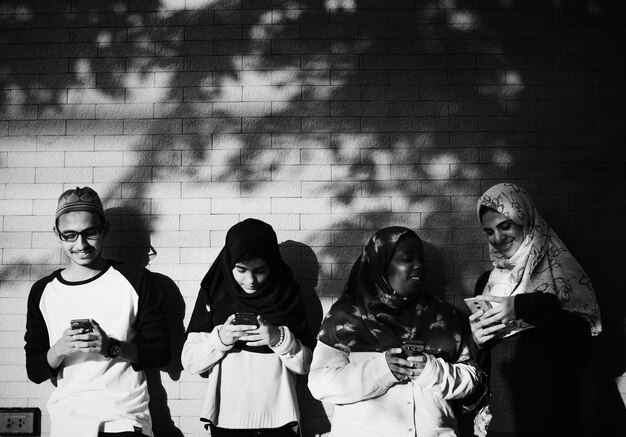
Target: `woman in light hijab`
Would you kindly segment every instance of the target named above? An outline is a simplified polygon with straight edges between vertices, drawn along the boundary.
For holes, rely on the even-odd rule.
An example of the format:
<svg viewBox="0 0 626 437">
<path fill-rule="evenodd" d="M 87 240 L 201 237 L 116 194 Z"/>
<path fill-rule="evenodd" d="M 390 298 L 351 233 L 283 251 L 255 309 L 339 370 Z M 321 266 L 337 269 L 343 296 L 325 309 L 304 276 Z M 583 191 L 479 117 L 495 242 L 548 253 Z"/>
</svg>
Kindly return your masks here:
<svg viewBox="0 0 626 437">
<path fill-rule="evenodd" d="M 423 290 L 424 258 L 422 242 L 414 231 L 401 227 L 390 227 L 376 232 L 353 267 L 343 293 L 324 319 L 314 354 L 308 385 L 315 398 L 334 405 L 331 436 L 340 437 L 456 436 L 456 421 L 450 401 L 466 397 L 474 392 L 479 382 L 479 372 L 471 363 L 466 341 L 470 334 L 466 319 L 451 306 Z"/>
<path fill-rule="evenodd" d="M 295 281 L 291 270 L 281 258 L 275 232 L 270 225 L 255 219 L 248 219 L 233 226 L 227 233 L 225 245 L 203 280 L 187 332 L 187 339 L 182 350 L 182 362 L 185 369 L 208 378 L 207 393 L 201 412 L 201 419 L 211 431 L 211 437 L 229 436 L 244 437 L 252 436 L 287 437 L 298 435 L 299 411 L 295 386 L 297 374 L 307 374 L 314 340 L 307 323 L 299 286 Z"/>
<path fill-rule="evenodd" d="M 491 301 L 494 308 L 477 312 L 470 317 L 472 333 L 482 367 L 489 370 L 491 392 L 489 404 L 476 418 L 476 434 L 492 436 L 580 436 L 583 431 L 577 412 L 580 402 L 581 376 L 585 367 L 591 335 L 596 336 L 601 330 L 600 314 L 593 288 L 589 278 L 559 238 L 540 215 L 527 192 L 513 183 L 503 183 L 494 186 L 485 192 L 478 201 L 478 215 L 489 244 L 493 270 L 485 273 L 477 282 L 476 293 Z"/>
</svg>

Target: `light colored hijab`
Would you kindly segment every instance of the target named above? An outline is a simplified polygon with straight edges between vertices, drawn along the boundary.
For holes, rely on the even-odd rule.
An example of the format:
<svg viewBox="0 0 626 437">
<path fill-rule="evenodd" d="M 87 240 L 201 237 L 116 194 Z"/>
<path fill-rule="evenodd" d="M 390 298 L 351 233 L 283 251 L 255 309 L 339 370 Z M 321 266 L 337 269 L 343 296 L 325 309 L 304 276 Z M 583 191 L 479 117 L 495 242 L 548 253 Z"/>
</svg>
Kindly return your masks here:
<svg viewBox="0 0 626 437">
<path fill-rule="evenodd" d="M 581 315 L 590 325 L 592 335 L 598 335 L 602 330 L 600 312 L 590 279 L 557 235 L 540 215 L 527 192 L 515 184 L 509 183 L 502 183 L 492 187 L 481 196 L 478 202 L 478 212 L 480 220 L 480 208 L 484 206 L 498 212 L 522 227 L 525 238 L 517 252 L 510 258 L 505 257 L 490 245 L 490 257 L 494 267 L 491 273 L 483 294 L 504 297 L 525 293 L 539 292 L 555 294 L 559 300 L 563 309 Z M 517 332 L 530 326 L 518 320 Z"/>
</svg>

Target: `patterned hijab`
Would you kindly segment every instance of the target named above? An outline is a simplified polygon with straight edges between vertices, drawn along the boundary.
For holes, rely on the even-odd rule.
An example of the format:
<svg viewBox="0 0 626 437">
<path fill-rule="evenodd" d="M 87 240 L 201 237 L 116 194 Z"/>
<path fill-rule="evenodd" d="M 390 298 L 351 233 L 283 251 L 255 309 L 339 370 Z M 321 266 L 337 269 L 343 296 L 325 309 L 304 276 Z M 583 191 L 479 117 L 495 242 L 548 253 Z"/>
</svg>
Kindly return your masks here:
<svg viewBox="0 0 626 437">
<path fill-rule="evenodd" d="M 528 193 L 517 185 L 510 183 L 502 183 L 492 187 L 481 196 L 478 203 L 478 212 L 480 220 L 480 207 L 487 207 L 505 216 L 523 228 L 525 238 L 517 252 L 510 258 L 505 257 L 490 245 L 490 256 L 494 266 L 483 294 L 505 297 L 524 293 L 539 292 L 556 294 L 563 309 L 581 315 L 590 324 L 592 336 L 598 335 L 602 329 L 599 309 L 590 279 L 563 243 L 538 212 Z"/>
<path fill-rule="evenodd" d="M 396 247 L 400 238 L 413 237 L 422 244 L 420 239 L 412 230 L 401 227 L 389 227 L 376 232 L 365 247 L 362 254 L 355 262 L 344 290 L 338 301 L 334 303 L 322 323 L 318 339 L 328 345 L 347 353 L 356 352 L 382 352 L 394 347 L 399 347 L 404 340 L 421 340 L 435 354 L 451 362 L 458 361 L 462 351 L 466 334 L 464 318 L 451 306 L 423 291 L 417 296 L 408 298 L 397 295 L 389 284 L 387 272 Z"/>
<path fill-rule="evenodd" d="M 225 245 L 201 282 L 201 287 L 187 332 L 211 332 L 216 325 L 223 324 L 230 315 L 239 312 L 250 312 L 260 315 L 275 326 L 286 325 L 302 343 L 311 348 L 314 346 L 314 340 L 307 323 L 300 287 L 293 277 L 293 273 L 281 257 L 275 232 L 269 224 L 255 219 L 247 219 L 233 226 L 227 233 Z M 232 270 L 243 255 L 250 253 L 265 260 L 269 268 L 269 277 L 265 283 L 253 293 L 249 294 L 242 290 L 233 277 Z M 255 352 L 268 353 L 272 351 L 267 347 L 250 347 L 239 341 L 235 347 Z"/>
</svg>

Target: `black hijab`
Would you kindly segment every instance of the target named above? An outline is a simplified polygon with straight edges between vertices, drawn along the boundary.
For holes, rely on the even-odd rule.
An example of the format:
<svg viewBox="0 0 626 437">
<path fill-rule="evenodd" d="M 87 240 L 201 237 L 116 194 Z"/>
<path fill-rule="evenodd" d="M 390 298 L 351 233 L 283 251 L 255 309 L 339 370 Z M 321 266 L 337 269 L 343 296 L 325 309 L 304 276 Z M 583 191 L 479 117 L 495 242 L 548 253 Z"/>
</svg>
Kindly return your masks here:
<svg viewBox="0 0 626 437">
<path fill-rule="evenodd" d="M 292 271 L 281 258 L 276 234 L 270 225 L 257 219 L 246 219 L 230 228 L 227 234 L 225 245 L 201 282 L 201 286 L 188 328 L 186 332 L 211 332 L 216 325 L 223 324 L 230 315 L 239 312 L 250 312 L 260 315 L 267 321 L 276 326 L 282 325 L 287 326 L 302 343 L 312 349 L 314 340 L 307 323 L 299 285 L 294 279 Z M 265 260 L 269 268 L 269 278 L 253 293 L 249 294 L 242 290 L 233 277 L 232 270 L 243 255 L 248 253 Z M 237 342 L 235 348 L 256 352 L 267 353 L 272 351 L 267 347 L 251 347 L 242 342 Z"/>
<path fill-rule="evenodd" d="M 422 244 L 416 233 L 409 229 L 395 226 L 383 229 L 374 234 L 353 266 L 341 297 L 333 305 L 323 321 L 318 339 L 327 345 L 346 352 L 382 352 L 401 345 L 404 340 L 422 340 L 429 349 L 450 362 L 456 362 L 460 357 L 467 330 L 464 327 L 464 319 L 453 307 L 423 291 L 417 296 L 406 298 L 395 294 L 388 281 L 387 272 L 396 247 L 401 238 L 414 237 Z"/>
</svg>

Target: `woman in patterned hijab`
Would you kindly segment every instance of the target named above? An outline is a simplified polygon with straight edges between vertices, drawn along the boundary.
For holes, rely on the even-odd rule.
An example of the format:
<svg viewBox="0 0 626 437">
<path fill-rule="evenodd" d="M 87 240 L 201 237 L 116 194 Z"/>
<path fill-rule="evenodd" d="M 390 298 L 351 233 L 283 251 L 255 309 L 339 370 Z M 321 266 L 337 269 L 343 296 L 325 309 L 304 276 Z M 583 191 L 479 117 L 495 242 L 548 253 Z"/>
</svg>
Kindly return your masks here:
<svg viewBox="0 0 626 437">
<path fill-rule="evenodd" d="M 491 399 L 486 414 L 479 415 L 479 428 L 484 431 L 488 422 L 489 437 L 504 433 L 508 436 L 535 435 L 579 435 L 581 428 L 574 419 L 568 421 L 567 416 L 573 416 L 571 406 L 576 404 L 583 363 L 579 360 L 571 361 L 571 355 L 574 349 L 586 350 L 591 335 L 598 335 L 602 329 L 599 309 L 590 279 L 560 239 L 541 216 L 526 191 L 513 183 L 502 183 L 492 187 L 481 196 L 477 206 L 479 218 L 490 247 L 490 257 L 494 268 L 479 279 L 475 294 L 481 294 L 495 306 L 484 313 L 478 312 L 470 317 L 473 339 L 480 352 L 480 360 L 484 368 L 490 368 Z"/>
<path fill-rule="evenodd" d="M 334 404 L 332 435 L 346 437 L 382 437 L 402 435 L 425 436 L 457 436 L 457 423 L 451 401 L 465 398 L 476 392 L 481 380 L 480 373 L 471 362 L 466 342 L 469 332 L 466 319 L 451 306 L 425 292 L 423 285 L 423 244 L 412 230 L 400 226 L 379 230 L 370 240 L 353 266 L 343 293 L 324 319 L 315 350 L 309 378 L 309 388 L 315 398 Z M 409 342 L 424 350 L 414 355 L 400 347 Z"/>
<path fill-rule="evenodd" d="M 492 187 L 481 196 L 478 204 L 479 216 L 483 217 L 485 209 L 493 211 L 522 228 L 523 240 L 517 251 L 511 257 L 496 244 L 490 244 L 490 257 L 494 267 L 482 295 L 507 297 L 525 293 L 540 292 L 555 294 L 564 310 L 581 315 L 589 324 L 592 335 L 599 335 L 601 328 L 600 313 L 590 279 L 560 239 L 541 216 L 525 190 L 512 183 L 502 183 Z"/>
<path fill-rule="evenodd" d="M 460 356 L 466 331 L 462 330 L 462 320 L 453 307 L 421 290 L 423 277 L 423 267 L 417 267 L 414 281 L 419 292 L 406 296 L 400 295 L 390 284 L 388 272 L 396 246 L 401 238 L 412 238 L 418 243 L 420 263 L 423 263 L 423 250 L 421 241 L 414 231 L 402 227 L 389 227 L 377 232 L 365 247 L 363 253 L 353 266 L 342 296 L 333 306 L 323 322 L 319 336 L 320 341 L 349 353 L 355 351 L 374 351 L 383 352 L 391 348 L 398 347 L 406 340 L 419 340 L 454 363 Z"/>
</svg>

